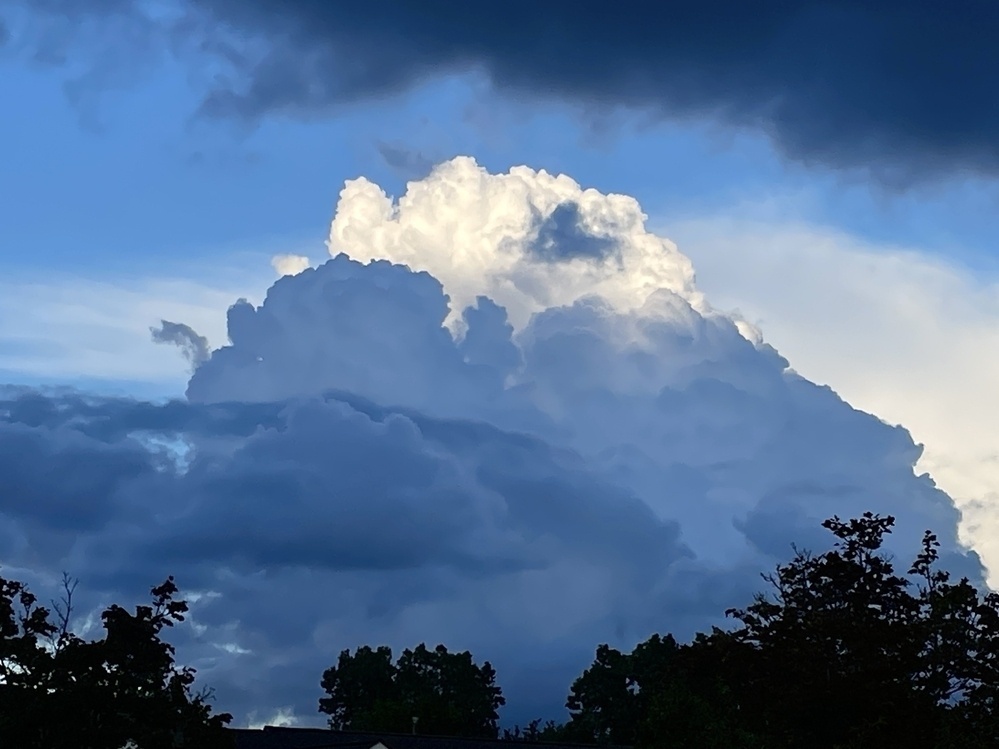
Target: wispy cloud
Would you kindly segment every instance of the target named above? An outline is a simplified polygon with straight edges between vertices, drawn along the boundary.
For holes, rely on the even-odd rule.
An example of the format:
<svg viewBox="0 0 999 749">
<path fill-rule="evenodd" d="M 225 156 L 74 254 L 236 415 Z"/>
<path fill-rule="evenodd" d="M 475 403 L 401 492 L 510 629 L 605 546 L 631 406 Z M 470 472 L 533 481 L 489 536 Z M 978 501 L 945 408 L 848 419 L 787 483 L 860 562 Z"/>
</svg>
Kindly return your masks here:
<svg viewBox="0 0 999 749">
<path fill-rule="evenodd" d="M 257 259 L 262 270 L 253 282 L 252 275 L 224 260 L 215 269 L 199 268 L 187 276 L 179 273 L 172 277 L 160 275 L 103 278 L 66 275 L 25 274 L 0 280 L 0 367 L 11 381 L 80 383 L 104 380 L 148 385 L 174 393 L 181 393 L 189 373 L 182 358 L 169 348 L 153 345 L 149 329 L 164 318 L 183 322 L 204 335 L 214 347 L 225 343 L 225 311 L 240 295 L 258 299 L 271 277 L 265 257 Z"/>
</svg>

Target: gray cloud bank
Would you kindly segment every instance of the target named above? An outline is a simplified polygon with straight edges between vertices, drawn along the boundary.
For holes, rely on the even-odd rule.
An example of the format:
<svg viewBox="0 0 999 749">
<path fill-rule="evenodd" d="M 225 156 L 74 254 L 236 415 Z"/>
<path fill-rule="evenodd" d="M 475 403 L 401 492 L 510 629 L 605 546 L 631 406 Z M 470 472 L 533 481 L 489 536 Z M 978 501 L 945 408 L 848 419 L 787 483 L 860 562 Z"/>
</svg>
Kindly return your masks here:
<svg viewBox="0 0 999 749">
<path fill-rule="evenodd" d="M 339 253 L 325 264 L 276 281 L 260 307 L 239 301 L 228 310 L 229 344 L 211 352 L 190 378 L 186 399 L 162 403 L 9 387 L 0 401 L 0 564 L 44 585 L 65 568 L 81 578 L 92 603 L 133 598 L 169 573 L 195 598 L 191 627 L 178 630 L 180 657 L 195 665 L 239 723 L 290 706 L 302 721 L 317 722 L 318 677 L 340 649 L 365 643 L 401 646 L 440 641 L 494 661 L 509 698 L 507 721 L 559 715 L 567 686 L 603 640 L 627 647 L 656 630 L 689 634 L 721 621 L 724 608 L 744 602 L 760 585 L 758 574 L 789 555 L 791 541 L 818 550 L 827 544 L 818 521 L 873 510 L 900 518 L 891 551 L 908 556 L 926 527 L 938 531 L 948 566 L 981 581 L 982 567 L 956 540 L 958 511 L 929 478 L 912 473 L 920 451 L 907 432 L 852 408 L 833 393 L 798 376 L 772 347 L 746 337 L 733 320 L 704 306 L 681 272 L 674 288 L 658 288 L 643 305 L 627 310 L 593 294 L 554 304 L 512 325 L 503 306 L 479 294 L 460 314 L 460 325 L 446 326 L 454 299 L 434 275 L 383 260 L 363 263 Z M 537 174 L 522 170 L 511 177 L 480 176 L 484 190 L 511 190 L 498 205 L 514 238 L 496 239 L 502 260 L 521 247 L 525 264 L 509 278 L 594 277 L 608 260 L 593 251 L 592 216 L 619 206 L 600 234 L 618 249 L 613 268 L 634 262 L 635 242 L 659 259 L 661 253 L 629 221 L 631 202 L 590 193 L 567 210 L 565 196 L 518 211 L 516 204 Z M 456 161 L 411 189 L 427 193 L 475 171 L 474 163 Z M 346 187 L 334 229 L 363 231 L 351 217 L 368 186 Z M 551 216 L 573 229 L 546 232 L 544 253 L 534 252 L 540 226 Z M 416 201 L 388 214 L 386 221 L 405 221 Z M 426 214 L 444 216 L 441 204 L 427 197 Z M 471 289 L 471 271 L 448 282 Z M 387 236 L 384 224 L 370 220 L 371 236 Z"/>
<path fill-rule="evenodd" d="M 801 162 L 841 168 L 861 167 L 894 184 L 968 172 L 995 175 L 999 164 L 993 133 L 999 128 L 999 96 L 991 82 L 999 72 L 999 5 L 983 0 L 946 5 L 912 0 L 742 3 L 729 0 L 698 2 L 620 2 L 493 0 L 459 5 L 441 0 L 375 0 L 363 3 L 331 3 L 320 0 L 177 0 L 178 13 L 148 17 L 137 2 L 48 1 L 30 6 L 51 25 L 34 32 L 37 55 L 56 62 L 74 55 L 67 40 L 89 14 L 98 14 L 107 28 L 126 28 L 114 38 L 149 56 L 151 27 L 159 27 L 170 50 L 209 56 L 227 72 L 205 101 L 206 112 L 254 120 L 273 113 L 320 116 L 352 102 L 388 96 L 440 74 L 480 71 L 500 89 L 519 96 L 563 100 L 597 108 L 625 106 L 671 120 L 706 117 L 767 132 L 785 155 Z"/>
</svg>

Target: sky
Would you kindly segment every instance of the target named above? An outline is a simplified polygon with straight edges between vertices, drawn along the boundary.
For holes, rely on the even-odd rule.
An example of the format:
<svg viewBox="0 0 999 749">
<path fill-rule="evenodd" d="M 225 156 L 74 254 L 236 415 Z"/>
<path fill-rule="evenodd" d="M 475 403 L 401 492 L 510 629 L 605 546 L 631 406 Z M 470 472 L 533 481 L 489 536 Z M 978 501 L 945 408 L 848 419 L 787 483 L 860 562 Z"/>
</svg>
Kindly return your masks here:
<svg viewBox="0 0 999 749">
<path fill-rule="evenodd" d="M 65 569 L 81 580 L 81 628 L 103 604 L 132 601 L 171 573 L 192 602 L 192 626 L 177 630 L 178 657 L 195 667 L 237 724 L 318 724 L 319 676 L 344 647 L 442 642 L 493 662 L 508 700 L 504 722 L 561 716 L 566 690 L 601 641 L 627 648 L 657 630 L 690 637 L 760 589 L 759 573 L 788 558 L 791 544 L 823 549 L 822 519 L 874 511 L 897 517 L 891 551 L 907 557 L 927 527 L 940 534 L 948 566 L 982 584 L 999 580 L 999 454 L 993 425 L 999 410 L 999 267 L 994 243 L 999 157 L 995 142 L 998 9 L 979 1 L 947 9 L 924 2 L 732 3 L 481 2 L 460 10 L 445 2 L 281 3 L 271 0 L 0 1 L 0 154 L 0 570 L 48 591 Z"/>
</svg>

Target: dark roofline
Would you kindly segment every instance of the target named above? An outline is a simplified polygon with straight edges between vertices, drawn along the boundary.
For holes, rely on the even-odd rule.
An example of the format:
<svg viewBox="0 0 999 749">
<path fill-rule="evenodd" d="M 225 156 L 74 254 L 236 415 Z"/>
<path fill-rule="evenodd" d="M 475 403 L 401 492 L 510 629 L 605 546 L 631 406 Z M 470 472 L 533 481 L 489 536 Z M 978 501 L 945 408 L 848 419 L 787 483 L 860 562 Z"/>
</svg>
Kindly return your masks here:
<svg viewBox="0 0 999 749">
<path fill-rule="evenodd" d="M 527 745 L 541 749 L 548 747 L 591 749 L 632 749 L 632 747 L 617 745 L 590 744 L 571 742 L 531 741 L 519 739 L 484 738 L 426 734 L 416 734 L 401 732 L 380 732 L 355 730 L 337 731 L 327 728 L 305 727 L 275 726 L 265 725 L 261 729 L 241 728 L 228 728 L 229 731 L 250 733 L 265 732 L 272 735 L 282 733 L 347 734 L 372 738 L 371 745 L 361 741 L 346 743 L 333 743 L 326 745 L 318 745 L 309 749 L 326 749 L 334 747 L 370 746 L 382 739 L 402 738 L 430 740 L 437 739 L 453 741 L 465 740 L 506 746 Z"/>
</svg>

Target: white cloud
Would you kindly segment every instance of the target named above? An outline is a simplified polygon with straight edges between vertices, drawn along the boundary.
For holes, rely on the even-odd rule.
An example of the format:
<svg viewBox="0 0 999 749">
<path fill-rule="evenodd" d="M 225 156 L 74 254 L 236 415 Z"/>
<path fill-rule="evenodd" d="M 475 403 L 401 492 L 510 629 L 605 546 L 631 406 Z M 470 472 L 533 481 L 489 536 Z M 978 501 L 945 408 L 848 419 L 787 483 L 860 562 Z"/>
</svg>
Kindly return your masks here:
<svg viewBox="0 0 999 749">
<path fill-rule="evenodd" d="M 635 198 L 623 195 L 604 195 L 592 189 L 584 190 L 570 177 L 515 166 L 508 174 L 490 175 L 470 157 L 459 157 L 436 166 L 427 178 L 408 183 L 406 194 L 395 203 L 378 186 L 363 178 L 349 181 L 341 193 L 328 244 L 332 256 L 342 252 L 357 260 L 385 259 L 431 273 L 443 283 L 452 301 L 449 326 L 459 325 L 461 310 L 473 304 L 477 295 L 485 295 L 506 309 L 515 329 L 523 328 L 531 314 L 596 293 L 621 311 L 641 308 L 649 294 L 661 288 L 674 292 L 700 311 L 705 311 L 704 300 L 694 286 L 692 265 L 672 242 L 645 231 L 645 216 Z M 573 252 L 561 262 L 549 262 L 544 255 L 553 247 L 565 247 Z"/>
<path fill-rule="evenodd" d="M 289 254 L 278 254 L 273 257 L 271 261 L 272 266 L 277 273 L 282 276 L 289 275 L 296 275 L 312 265 L 309 258 L 303 255 Z"/>
<path fill-rule="evenodd" d="M 849 402 L 892 423 L 904 424 L 925 449 L 917 470 L 928 471 L 963 511 L 962 536 L 981 552 L 988 567 L 999 573 L 999 438 L 994 425 L 999 408 L 999 281 L 977 277 L 959 265 L 913 248 L 881 246 L 826 228 L 783 222 L 765 222 L 712 216 L 669 224 L 663 230 L 678 238 L 697 266 L 699 284 L 719 307 L 736 308 L 761 327 L 767 339 L 792 360 L 795 369 L 816 382 L 828 383 Z"/>
<path fill-rule="evenodd" d="M 256 713 L 252 714 L 248 723 L 247 728 L 254 729 L 260 729 L 266 726 L 287 727 L 294 727 L 300 725 L 300 721 L 295 714 L 292 707 L 286 706 L 277 709 L 268 717 L 264 719 L 260 719 Z"/>
</svg>

